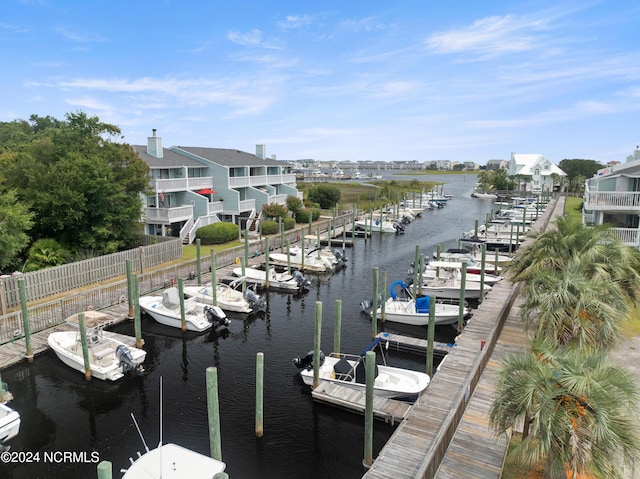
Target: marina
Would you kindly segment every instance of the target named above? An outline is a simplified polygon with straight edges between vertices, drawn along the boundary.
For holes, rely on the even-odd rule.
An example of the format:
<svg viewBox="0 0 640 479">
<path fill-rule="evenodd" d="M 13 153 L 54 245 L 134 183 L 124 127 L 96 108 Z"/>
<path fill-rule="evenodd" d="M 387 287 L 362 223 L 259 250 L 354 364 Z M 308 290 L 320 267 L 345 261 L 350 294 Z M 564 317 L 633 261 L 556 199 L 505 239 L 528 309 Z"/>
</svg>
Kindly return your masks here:
<svg viewBox="0 0 640 479">
<path fill-rule="evenodd" d="M 65 449 L 98 451 L 102 460 L 113 461 L 115 471 L 124 466 L 139 442 L 128 413 L 134 412 L 144 431 L 157 430 L 158 406 L 155 390 L 160 375 L 167 386 L 165 408 L 174 408 L 171 417 L 166 417 L 165 439 L 206 454 L 209 448 L 204 399 L 204 368 L 215 365 L 220 371 L 220 401 L 223 457 L 229 477 L 362 477 L 366 472 L 362 466 L 362 416 L 319 402 L 301 381 L 290 358 L 313 345 L 313 315 L 319 301 L 323 306 L 322 345 L 330 351 L 333 338 L 333 317 L 337 300 L 342 300 L 342 351 L 356 350 L 371 339 L 371 320 L 359 310 L 359 300 L 372 296 L 372 267 L 379 267 L 389 278 L 404 277 L 417 244 L 427 256 L 439 244 L 452 244 L 461 231 L 468 231 L 476 218 L 483 218 L 491 205 L 487 202 L 477 202 L 468 195 L 475 183 L 462 180 L 446 188 L 455 195 L 448 206 L 428 212 L 407 227 L 405 235 L 375 235 L 367 241 L 356 238 L 346 266 L 330 275 L 314 275 L 307 294 L 266 293 L 266 312 L 244 318 L 232 317 L 228 330 L 214 334 L 183 333 L 143 318 L 147 375 L 107 387 L 66 374 L 50 351 L 38 354 L 32 363 L 20 362 L 1 371 L 14 396 L 12 404 L 24 416 L 23 431 L 41 430 L 45 435 L 20 434 L 11 445 L 18 450 Z M 419 340 L 426 341 L 426 329 L 381 323 L 380 330 L 389 334 L 389 362 L 397 367 L 425 371 L 425 355 L 402 351 L 400 336 L 416 338 L 415 350 L 420 349 Z M 256 352 L 265 354 L 265 434 L 259 441 L 254 435 L 253 384 Z M 60 465 L 49 469 L 44 464 L 28 469 L 26 465 L 0 466 L 1 477 L 22 477 L 26 471 L 42 474 L 53 471 L 68 477 L 95 477 L 95 463 L 81 466 Z M 384 452 L 405 422 L 405 412 L 386 413 L 388 421 L 376 421 L 374 437 L 374 458 Z M 458 332 L 451 326 L 436 327 L 436 349 L 442 352 L 460 349 L 460 345 L 450 346 Z M 437 395 L 439 371 L 420 400 Z M 131 334 L 132 322 L 125 321 L 113 327 L 116 333 Z M 16 346 L 14 354 L 25 355 L 18 341 L 0 348 L 1 356 L 6 346 Z M 444 366 L 455 367 L 459 362 L 448 357 Z M 126 314 L 126 304 L 115 307 Z M 157 443 L 157 434 L 148 441 Z M 469 325 L 477 322 L 474 314 Z M 74 433 L 68 428 L 75 422 Z"/>
</svg>

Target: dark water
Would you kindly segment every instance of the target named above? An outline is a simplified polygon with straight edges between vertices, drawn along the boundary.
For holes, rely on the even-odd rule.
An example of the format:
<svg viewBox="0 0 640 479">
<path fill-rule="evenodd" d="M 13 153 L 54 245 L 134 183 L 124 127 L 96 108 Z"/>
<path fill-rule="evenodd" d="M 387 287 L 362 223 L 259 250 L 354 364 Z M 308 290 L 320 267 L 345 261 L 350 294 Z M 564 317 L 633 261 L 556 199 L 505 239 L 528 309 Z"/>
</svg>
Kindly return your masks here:
<svg viewBox="0 0 640 479">
<path fill-rule="evenodd" d="M 405 235 L 375 235 L 371 241 L 357 240 L 354 248 L 347 248 L 348 266 L 331 276 L 315 279 L 310 291 L 301 297 L 269 292 L 267 315 L 233 320 L 228 333 L 219 335 L 186 335 L 143 318 L 147 376 L 127 379 L 113 386 L 97 380 L 85 383 L 83 375 L 67 368 L 50 352 L 37 357 L 32 364 L 25 363 L 2 371 L 2 377 L 15 397 L 10 405 L 20 412 L 23 421 L 19 437 L 11 441 L 12 451 L 41 452 L 40 463 L 0 465 L 0 478 L 97 478 L 92 452 L 113 463 L 114 479 L 142 445 L 129 414 L 133 412 L 150 447 L 155 447 L 159 440 L 159 383 L 162 376 L 164 385 L 163 441 L 176 443 L 205 454 L 209 452 L 205 383 L 205 369 L 211 365 L 218 368 L 223 461 L 231 478 L 359 478 L 363 475 L 364 433 L 362 416 L 314 402 L 290 361 L 293 356 L 304 354 L 313 347 L 315 303 L 323 302 L 322 349 L 331 352 L 336 299 L 342 299 L 342 352 L 359 353 L 371 340 L 371 321 L 360 313 L 359 301 L 372 298 L 372 267 L 388 272 L 387 285 L 406 276 L 405 272 L 418 244 L 424 254 L 432 254 L 437 244 L 453 245 L 462 232 L 473 228 L 475 219 L 483 222 L 491 202 L 469 198 L 477 177 L 457 175 L 433 177 L 438 181 L 447 181 L 444 191 L 455 196 L 445 208 L 427 212 L 407 227 Z M 255 368 L 257 352 L 264 352 L 264 437 L 255 437 Z M 425 370 L 425 359 L 421 356 L 394 353 L 386 358 L 390 365 Z M 374 421 L 374 458 L 393 432 L 392 426 Z M 56 462 L 43 461 L 43 452 L 86 452 L 88 462 L 63 462 L 59 453 Z M 387 324 L 385 329 L 426 338 L 426 328 L 395 329 Z M 437 328 L 436 340 L 451 341 L 455 333 L 452 327 Z M 117 331 L 133 335 L 133 324 L 122 324 Z"/>
</svg>

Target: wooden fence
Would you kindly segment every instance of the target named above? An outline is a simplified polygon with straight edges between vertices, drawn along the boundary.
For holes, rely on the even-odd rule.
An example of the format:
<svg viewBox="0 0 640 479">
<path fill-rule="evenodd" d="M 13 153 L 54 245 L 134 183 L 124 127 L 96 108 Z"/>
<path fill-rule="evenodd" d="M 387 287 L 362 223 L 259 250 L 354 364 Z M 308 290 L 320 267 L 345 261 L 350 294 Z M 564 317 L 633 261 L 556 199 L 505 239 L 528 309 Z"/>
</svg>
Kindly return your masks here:
<svg viewBox="0 0 640 479">
<path fill-rule="evenodd" d="M 63 323 L 70 316 L 80 311 L 104 309 L 128 301 L 128 287 L 126 279 L 126 261 L 131 260 L 133 273 L 138 276 L 140 296 L 166 288 L 179 279 L 194 279 L 198 269 L 197 259 L 187 260 L 169 266 L 146 270 L 151 264 L 150 257 L 156 258 L 146 251 L 131 250 L 137 254 L 130 257 L 122 256 L 118 265 L 105 267 L 105 271 L 117 272 L 113 277 L 121 279 L 88 289 L 91 285 L 99 283 L 95 278 L 95 273 L 85 271 L 77 276 L 86 280 L 75 288 L 85 288 L 80 292 L 66 295 L 62 298 L 27 307 L 27 313 L 31 334 Z M 232 264 L 240 257 L 244 257 L 246 247 L 250 256 L 264 254 L 266 244 L 264 237 L 216 254 L 216 269 Z M 0 345 L 24 337 L 23 311 L 19 310 L 0 316 Z M 285 246 L 286 242 L 294 243 L 310 232 L 307 225 L 269 237 L 271 251 Z M 349 213 L 341 217 L 315 222 L 312 227 L 313 232 L 325 232 L 333 226 L 341 226 L 350 224 L 352 217 Z M 210 248 L 201 247 L 200 270 L 203 274 L 211 271 L 211 259 Z M 24 274 L 26 291 L 46 291 L 45 286 L 29 284 L 42 279 L 38 276 Z M 182 246 L 179 239 L 152 246 L 173 245 L 177 244 L 179 251 L 178 259 L 182 257 Z M 9 278 L 15 280 L 15 295 L 20 306 L 19 291 L 17 278 Z M 174 261 L 175 257 L 167 253 L 169 258 L 163 262 Z M 34 300 L 27 293 L 28 302 Z M 94 268 L 102 263 L 96 262 Z M 162 255 L 157 251 L 158 258 Z"/>
</svg>

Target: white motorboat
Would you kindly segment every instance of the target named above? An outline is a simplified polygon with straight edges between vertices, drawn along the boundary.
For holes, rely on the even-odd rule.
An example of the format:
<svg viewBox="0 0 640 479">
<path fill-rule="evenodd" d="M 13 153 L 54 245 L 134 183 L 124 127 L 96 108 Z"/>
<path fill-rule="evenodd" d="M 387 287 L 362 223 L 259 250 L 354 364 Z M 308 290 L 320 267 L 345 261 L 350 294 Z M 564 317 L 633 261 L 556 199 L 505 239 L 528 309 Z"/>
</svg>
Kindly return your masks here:
<svg viewBox="0 0 640 479">
<path fill-rule="evenodd" d="M 414 298 L 408 286 L 402 281 L 395 281 L 390 288 L 390 297 L 384 302 L 385 321 L 395 322 L 417 326 L 423 326 L 428 325 L 429 321 L 431 307 L 434 307 L 434 317 L 436 325 L 443 325 L 454 324 L 458 322 L 460 310 L 460 306 L 456 304 L 449 304 L 436 301 L 435 305 L 431 305 L 429 296 Z M 363 301 L 361 304 L 361 309 L 368 314 L 372 315 L 371 301 Z M 394 290 L 399 285 L 401 289 L 402 297 L 398 297 Z M 382 318 L 382 307 L 379 306 L 376 312 L 378 318 Z M 468 317 L 470 310 L 464 306 L 463 311 L 463 316 Z"/>
<path fill-rule="evenodd" d="M 405 229 L 403 224 L 397 221 L 393 221 L 374 219 L 372 223 L 368 218 L 366 219 L 361 219 L 354 222 L 356 231 L 357 230 L 369 232 L 390 233 L 398 234 L 396 233 L 404 232 Z"/>
<path fill-rule="evenodd" d="M 158 446 L 153 449 L 149 449 L 133 414 L 130 414 L 132 418 L 145 449 L 144 453 L 137 452 L 137 459 L 129 458 L 131 465 L 126 469 L 120 469 L 123 474 L 122 479 L 180 479 L 184 478 L 195 479 L 214 479 L 218 473 L 223 473 L 227 465 L 221 461 L 172 443 L 163 444 L 162 418 L 160 422 L 160 440 Z M 162 395 L 162 381 L 160 387 L 160 418 L 163 414 Z"/>
<path fill-rule="evenodd" d="M 295 270 L 290 274 L 285 272 L 279 273 L 273 268 L 269 268 L 269 272 L 259 269 L 256 267 L 244 268 L 244 274 L 247 280 L 265 285 L 268 276 L 270 289 L 289 292 L 296 292 L 304 290 L 310 285 L 310 281 L 305 278 L 300 271 Z M 241 278 L 243 273 L 242 268 L 233 268 L 233 274 Z"/>
<path fill-rule="evenodd" d="M 447 261 L 431 261 L 425 265 L 422 278 L 427 280 L 439 277 L 438 270 L 440 268 L 440 276 L 447 277 L 452 276 L 457 279 L 461 279 L 463 262 Z M 464 280 L 479 283 L 482 281 L 481 269 L 477 272 L 470 272 L 468 268 Z M 484 283 L 487 285 L 493 285 L 504 279 L 502 276 L 491 274 L 485 272 L 484 277 Z M 413 269 L 407 270 L 408 276 L 413 276 Z"/>
<path fill-rule="evenodd" d="M 264 309 L 264 299 L 248 288 L 244 292 L 237 290 L 233 287 L 236 283 L 234 281 L 233 286 L 221 283 L 216 283 L 216 302 L 217 306 L 228 312 L 234 312 L 244 314 L 248 314 L 259 311 Z M 184 286 L 183 291 L 185 295 L 190 298 L 194 298 L 200 303 L 211 305 L 213 304 L 213 291 L 210 283 L 202 286 Z"/>
<path fill-rule="evenodd" d="M 439 299 L 454 299 L 459 300 L 461 297 L 462 287 L 462 283 L 461 279 L 449 277 L 436 278 L 423 279 L 423 283 L 419 288 L 421 294 L 428 296 L 434 296 Z M 466 280 L 464 288 L 464 299 L 479 299 L 481 291 L 481 283 Z M 484 285 L 483 289 L 485 294 L 492 289 L 490 285 Z"/>
<path fill-rule="evenodd" d="M 19 432 L 21 421 L 20 414 L 16 411 L 3 403 L 0 403 L 0 444 L 1 444 L 17 436 Z"/>
<path fill-rule="evenodd" d="M 459 262 L 460 261 L 480 263 L 482 256 L 477 247 L 472 250 L 465 248 L 451 248 L 444 252 L 440 252 L 438 257 L 438 252 L 434 250 L 433 257 L 438 260 L 450 260 Z M 507 255 L 498 253 L 497 258 L 495 252 L 487 251 L 485 255 L 485 264 L 489 266 L 493 270 L 497 260 L 497 265 L 501 267 L 509 265 L 512 261 L 514 257 Z"/>
<path fill-rule="evenodd" d="M 310 251 L 305 249 L 303 254 L 302 248 L 290 248 L 288 253 L 270 253 L 269 258 L 271 263 L 275 265 L 287 266 L 289 264 L 294 268 L 305 271 L 325 273 L 333 271 L 335 267 L 331 259 L 322 254 L 318 254 L 319 250 L 315 249 Z"/>
<path fill-rule="evenodd" d="M 146 351 L 128 345 L 117 339 L 105 336 L 103 329 L 98 327 L 87 329 L 87 346 L 90 366 L 91 376 L 101 380 L 115 381 L 122 378 L 128 373 L 135 375 L 142 374 L 144 370 L 142 364 L 146 356 Z M 52 332 L 47 339 L 48 344 L 62 362 L 73 369 L 85 373 L 85 367 L 80 330 Z"/>
<path fill-rule="evenodd" d="M 350 354 L 332 353 L 327 357 L 321 352 L 320 357 L 319 380 L 337 384 L 365 392 L 366 384 L 365 355 L 368 350 L 372 350 L 382 339 L 377 337 L 359 356 Z M 416 371 L 376 364 L 373 391 L 376 396 L 388 398 L 412 398 L 424 391 L 430 382 L 430 378 L 427 374 Z M 300 375 L 306 385 L 313 386 L 314 373 L 313 368 L 313 350 L 303 358 L 297 357 L 293 359 L 293 363 L 300 371 Z"/>
<path fill-rule="evenodd" d="M 330 261 L 332 266 L 334 269 L 342 265 L 347 262 L 347 259 L 338 248 L 332 249 L 328 247 L 324 247 L 320 246 L 316 243 L 306 243 L 309 244 L 309 249 L 305 248 L 305 253 L 309 256 L 323 257 Z M 301 248 L 298 246 L 290 246 L 289 252 L 297 255 L 301 253 Z M 311 234 L 304 237 L 312 241 L 316 241 L 317 237 L 311 237 Z"/>
<path fill-rule="evenodd" d="M 143 296 L 139 298 L 139 306 L 156 321 L 167 326 L 178 328 L 182 328 L 180 303 L 178 289 L 173 287 L 164 291 L 162 296 Z M 187 331 L 203 332 L 212 328 L 219 329 L 223 329 L 227 327 L 230 322 L 221 308 L 217 306 L 208 305 L 197 302 L 195 297 L 184 299 L 185 318 Z"/>
</svg>

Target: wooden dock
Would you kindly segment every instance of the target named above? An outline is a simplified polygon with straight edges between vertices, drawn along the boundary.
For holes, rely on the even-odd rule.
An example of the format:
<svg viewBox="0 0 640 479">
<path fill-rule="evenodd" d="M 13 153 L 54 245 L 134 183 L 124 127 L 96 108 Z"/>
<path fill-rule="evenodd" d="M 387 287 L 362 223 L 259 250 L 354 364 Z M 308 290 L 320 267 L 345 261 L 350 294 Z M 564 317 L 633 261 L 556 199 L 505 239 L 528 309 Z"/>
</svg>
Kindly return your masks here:
<svg viewBox="0 0 640 479">
<path fill-rule="evenodd" d="M 364 414 L 366 401 L 366 393 L 361 391 L 337 384 L 326 382 L 321 382 L 319 386 L 311 392 L 314 400 L 322 402 L 345 409 Z M 394 425 L 405 418 L 412 405 L 407 402 L 374 396 L 373 403 L 373 414 L 375 418 L 383 420 L 388 423 Z"/>
<path fill-rule="evenodd" d="M 3 344 L 0 348 L 0 370 L 19 363 L 27 359 L 26 354 L 26 343 L 23 337 L 9 343 Z M 34 356 L 42 353 L 49 349 L 47 340 L 50 333 L 60 331 L 68 331 L 76 329 L 70 324 L 64 323 L 55 327 L 32 334 L 30 339 L 32 352 Z M 110 324 L 116 324 L 128 320 L 128 305 L 122 304 L 100 312 L 114 317 Z M 116 338 L 129 346 L 135 346 L 135 338 L 117 333 L 108 331 L 104 331 L 105 336 Z"/>
</svg>

